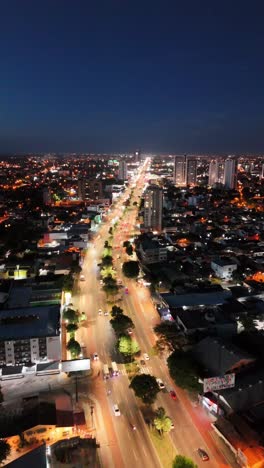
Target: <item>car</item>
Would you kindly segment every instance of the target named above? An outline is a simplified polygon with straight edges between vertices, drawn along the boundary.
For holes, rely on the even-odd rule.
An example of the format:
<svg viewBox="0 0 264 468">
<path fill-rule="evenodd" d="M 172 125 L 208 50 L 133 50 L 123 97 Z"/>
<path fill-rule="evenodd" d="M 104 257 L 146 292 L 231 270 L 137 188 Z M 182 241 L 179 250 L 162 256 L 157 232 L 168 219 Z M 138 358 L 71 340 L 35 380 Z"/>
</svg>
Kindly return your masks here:
<svg viewBox="0 0 264 468">
<path fill-rule="evenodd" d="M 128 288 L 126 286 L 125 288 L 125 294 L 128 294 L 129 292 Z"/>
<path fill-rule="evenodd" d="M 175 429 L 173 428 L 175 427 L 173 422 L 171 420 L 171 429 Z"/>
<path fill-rule="evenodd" d="M 160 389 L 164 389 L 165 387 L 165 386 L 161 379 L 159 378 L 156 379 L 156 380 Z"/>
<path fill-rule="evenodd" d="M 148 354 L 147 353 L 143 353 L 143 357 L 145 361 L 148 361 L 150 359 Z"/>
<path fill-rule="evenodd" d="M 100 280 L 100 285 L 103 285 L 104 284 L 103 280 Z"/>
<path fill-rule="evenodd" d="M 198 448 L 198 454 L 202 460 L 203 461 L 208 461 L 209 459 L 209 457 L 206 451 L 200 448 Z"/>
<path fill-rule="evenodd" d="M 81 274 L 80 277 L 80 281 L 85 281 L 85 278 L 83 274 Z"/>
<path fill-rule="evenodd" d="M 109 312 L 107 311 L 105 311 L 104 314 L 104 316 L 109 316 Z"/>
<path fill-rule="evenodd" d="M 141 359 L 140 362 L 141 365 L 145 365 L 145 363 L 146 365 L 145 360 Z"/>
<path fill-rule="evenodd" d="M 129 327 L 127 331 L 129 335 L 132 335 L 133 333 L 132 329 L 130 328 Z"/>
<path fill-rule="evenodd" d="M 117 404 L 113 404 L 115 405 L 113 407 L 115 416 L 120 416 L 121 414 L 119 408 Z"/>
<path fill-rule="evenodd" d="M 95 352 L 93 355 L 93 360 L 97 361 L 98 359 L 99 361 L 99 357 L 97 353 Z"/>
<path fill-rule="evenodd" d="M 170 390 L 170 392 L 169 392 L 172 399 L 175 400 L 177 399 L 177 396 L 174 390 Z"/>
<path fill-rule="evenodd" d="M 99 309 L 98 311 L 98 315 L 102 315 L 102 309 Z"/>
</svg>

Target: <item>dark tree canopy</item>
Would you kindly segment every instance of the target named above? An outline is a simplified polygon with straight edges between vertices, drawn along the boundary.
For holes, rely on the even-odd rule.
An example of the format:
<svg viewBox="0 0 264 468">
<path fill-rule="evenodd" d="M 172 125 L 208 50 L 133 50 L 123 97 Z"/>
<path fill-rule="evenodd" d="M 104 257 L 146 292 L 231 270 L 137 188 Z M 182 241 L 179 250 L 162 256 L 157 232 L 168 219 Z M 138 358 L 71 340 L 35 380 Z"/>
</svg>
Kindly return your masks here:
<svg viewBox="0 0 264 468">
<path fill-rule="evenodd" d="M 9 444 L 6 440 L 2 439 L 0 439 L 0 464 L 10 455 L 11 449 L 10 445 Z"/>
<path fill-rule="evenodd" d="M 132 380 L 130 386 L 134 391 L 136 396 L 142 400 L 145 404 L 152 404 L 156 400 L 157 394 L 158 394 L 160 390 L 155 377 L 151 375 L 147 374 L 143 374 L 139 375 L 136 375 Z"/>
<path fill-rule="evenodd" d="M 79 343 L 73 338 L 72 338 L 68 341 L 67 346 L 67 350 L 71 352 L 72 357 L 76 358 L 81 352 L 81 347 Z"/>
<path fill-rule="evenodd" d="M 139 263 L 136 261 L 127 261 L 129 262 L 124 262 L 123 265 L 122 270 L 125 276 L 129 278 L 137 278 L 139 274 Z"/>
<path fill-rule="evenodd" d="M 122 315 L 117 316 L 114 318 L 110 320 L 110 322 L 114 330 L 117 335 L 123 335 L 128 332 L 126 331 L 130 328 L 134 328 L 134 325 L 132 320 L 127 316 L 122 314 Z"/>
<path fill-rule="evenodd" d="M 77 323 L 78 321 L 78 316 L 76 312 L 72 309 L 68 308 L 63 312 L 63 316 L 64 320 L 68 320 L 71 323 Z"/>
<path fill-rule="evenodd" d="M 199 370 L 198 367 L 190 355 L 186 352 L 175 350 L 169 357 L 167 361 L 169 369 L 171 376 L 175 382 L 178 386 L 192 392 L 197 392 L 201 391 L 201 385 L 198 381 Z"/>
<path fill-rule="evenodd" d="M 123 309 L 121 307 L 114 305 L 111 310 L 111 314 L 112 318 L 116 318 L 122 316 L 123 314 Z"/>
</svg>

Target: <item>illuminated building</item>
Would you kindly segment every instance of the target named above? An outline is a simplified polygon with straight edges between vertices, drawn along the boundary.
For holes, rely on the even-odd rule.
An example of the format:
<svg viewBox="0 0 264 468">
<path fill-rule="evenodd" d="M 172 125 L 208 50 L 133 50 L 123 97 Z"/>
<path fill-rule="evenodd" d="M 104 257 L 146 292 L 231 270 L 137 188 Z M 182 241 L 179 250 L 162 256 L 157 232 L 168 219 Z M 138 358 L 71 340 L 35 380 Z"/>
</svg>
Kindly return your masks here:
<svg viewBox="0 0 264 468">
<path fill-rule="evenodd" d="M 229 157 L 225 160 L 224 169 L 224 185 L 226 189 L 234 189 L 236 188 L 237 180 L 237 159 L 235 158 Z"/>
<path fill-rule="evenodd" d="M 174 182 L 176 186 L 184 186 L 185 184 L 185 172 L 186 160 L 186 156 L 175 156 L 174 163 Z"/>
<path fill-rule="evenodd" d="M 87 199 L 92 199 L 94 200 L 99 199 L 103 197 L 103 192 L 102 183 L 99 179 L 94 179 L 88 180 L 84 178 L 79 178 L 78 181 L 78 198 L 79 198 L 84 201 Z"/>
<path fill-rule="evenodd" d="M 196 181 L 197 173 L 197 160 L 196 158 L 188 157 L 186 159 L 186 176 L 185 185 L 196 185 L 197 179 Z"/>
<path fill-rule="evenodd" d="M 213 160 L 210 162 L 209 169 L 209 177 L 208 184 L 209 186 L 213 186 L 216 184 L 223 184 L 224 178 L 224 165 L 223 161 L 219 160 Z"/>
<path fill-rule="evenodd" d="M 162 188 L 156 185 L 150 185 L 147 189 L 145 194 L 144 213 L 144 228 L 149 230 L 160 231 L 162 228 L 162 220 L 163 198 L 163 193 Z"/>
<path fill-rule="evenodd" d="M 118 179 L 121 180 L 127 180 L 127 165 L 126 161 L 122 160 L 119 163 Z"/>
</svg>

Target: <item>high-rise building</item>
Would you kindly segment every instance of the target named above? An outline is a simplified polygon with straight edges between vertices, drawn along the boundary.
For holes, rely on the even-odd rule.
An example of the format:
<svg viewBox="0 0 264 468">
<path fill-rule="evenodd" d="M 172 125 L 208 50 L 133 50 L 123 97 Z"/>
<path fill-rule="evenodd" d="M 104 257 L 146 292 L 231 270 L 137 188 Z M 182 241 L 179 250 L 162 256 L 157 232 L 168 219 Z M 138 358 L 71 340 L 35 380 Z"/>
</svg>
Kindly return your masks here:
<svg viewBox="0 0 264 468">
<path fill-rule="evenodd" d="M 175 156 L 174 163 L 174 182 L 176 186 L 184 186 L 185 184 L 185 178 L 186 160 L 186 156 Z"/>
<path fill-rule="evenodd" d="M 96 179 L 87 180 L 86 178 L 79 178 L 78 181 L 78 198 L 79 198 L 84 201 L 88 199 L 95 200 L 99 199 L 103 197 L 103 190 L 102 183 L 100 180 Z"/>
<path fill-rule="evenodd" d="M 264 162 L 262 162 L 261 167 L 260 176 L 260 180 L 263 180 L 264 178 Z"/>
<path fill-rule="evenodd" d="M 161 231 L 162 227 L 162 220 L 163 198 L 163 193 L 162 189 L 157 185 L 150 185 L 147 189 L 145 194 L 144 201 L 144 228 L 150 230 L 157 231 Z"/>
<path fill-rule="evenodd" d="M 185 185 L 196 185 L 197 179 L 197 159 L 192 157 L 186 157 L 186 161 L 185 178 Z"/>
<path fill-rule="evenodd" d="M 45 186 L 43 189 L 42 193 L 43 201 L 44 205 L 50 205 L 51 203 L 51 197 L 50 190 L 48 186 Z"/>
<path fill-rule="evenodd" d="M 209 177 L 208 184 L 209 186 L 213 186 L 217 184 L 223 184 L 224 178 L 224 162 L 221 160 L 213 160 L 210 162 L 209 169 Z"/>
<path fill-rule="evenodd" d="M 127 165 L 126 161 L 122 160 L 119 163 L 118 179 L 121 180 L 127 180 Z"/>
<path fill-rule="evenodd" d="M 224 167 L 224 185 L 226 189 L 235 189 L 237 184 L 237 159 L 233 157 L 229 157 L 225 160 Z"/>
</svg>

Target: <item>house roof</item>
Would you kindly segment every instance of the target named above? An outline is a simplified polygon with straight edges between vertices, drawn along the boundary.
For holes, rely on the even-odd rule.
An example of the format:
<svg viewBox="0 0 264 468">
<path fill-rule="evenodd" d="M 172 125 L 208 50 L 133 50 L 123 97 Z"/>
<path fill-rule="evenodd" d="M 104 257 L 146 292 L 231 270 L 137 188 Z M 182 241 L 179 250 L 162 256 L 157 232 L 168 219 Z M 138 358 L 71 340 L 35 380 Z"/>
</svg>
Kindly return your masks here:
<svg viewBox="0 0 264 468">
<path fill-rule="evenodd" d="M 165 293 L 161 294 L 162 297 L 168 305 L 169 307 L 174 308 L 179 308 L 184 306 L 188 306 L 211 305 L 216 305 L 225 303 L 231 296 L 231 292 L 227 290 L 221 290 L 223 291 L 218 291 L 202 293 L 196 293 L 175 295 L 170 293 Z"/>
<path fill-rule="evenodd" d="M 192 310 L 194 309 L 189 309 L 185 310 L 177 310 L 176 314 L 187 329 L 208 328 L 217 325 L 234 323 L 235 321 L 225 316 L 225 315 L 221 310 L 217 309 L 204 310 L 198 309 Z"/>
<path fill-rule="evenodd" d="M 247 372 L 241 373 L 236 376 L 236 384 L 234 388 L 226 389 L 221 391 L 221 396 L 234 411 L 240 411 L 245 410 L 255 405 L 264 400 L 264 369 L 251 369 Z"/>
<path fill-rule="evenodd" d="M 5 310 L 0 311 L 0 341 L 45 337 L 54 336 L 59 336 L 60 318 L 60 305 L 53 305 L 51 306 L 29 307 Z"/>
<path fill-rule="evenodd" d="M 193 349 L 193 354 L 195 358 L 204 368 L 208 370 L 211 376 L 222 376 L 240 361 L 245 359 L 256 360 L 253 356 L 230 343 L 228 343 L 221 339 L 217 337 L 207 337 L 198 343 Z"/>
</svg>

